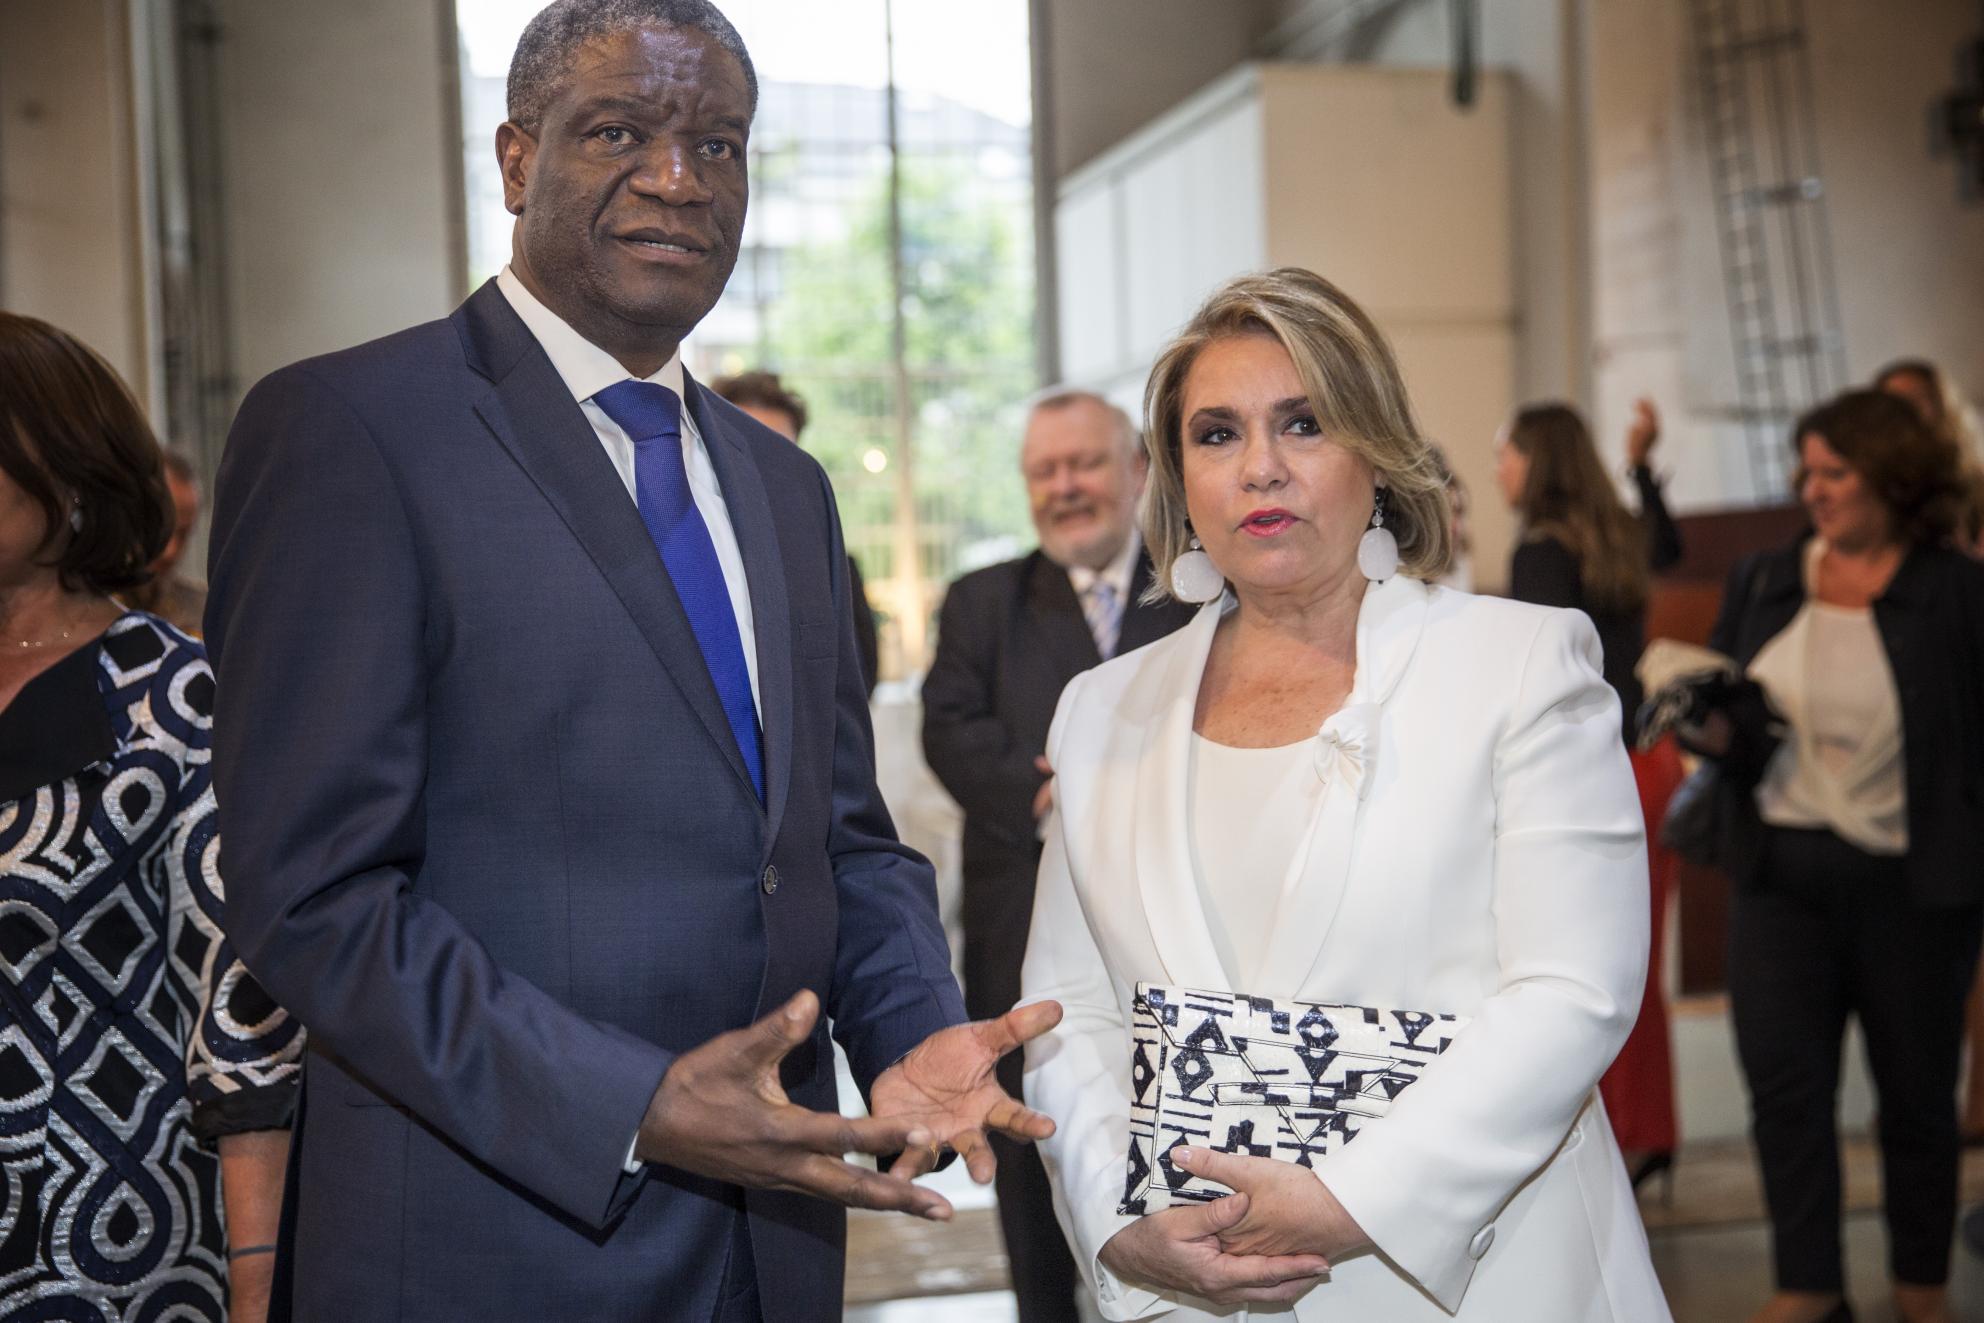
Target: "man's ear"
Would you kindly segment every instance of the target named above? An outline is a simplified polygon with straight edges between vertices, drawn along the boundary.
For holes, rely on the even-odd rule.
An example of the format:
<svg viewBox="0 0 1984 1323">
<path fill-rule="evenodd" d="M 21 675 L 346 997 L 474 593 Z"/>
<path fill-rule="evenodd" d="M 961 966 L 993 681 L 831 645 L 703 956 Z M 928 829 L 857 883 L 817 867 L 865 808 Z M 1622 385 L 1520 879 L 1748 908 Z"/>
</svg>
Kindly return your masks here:
<svg viewBox="0 0 1984 1323">
<path fill-rule="evenodd" d="M 537 139 L 521 126 L 513 121 L 505 121 L 496 130 L 495 145 L 503 187 L 505 208 L 513 215 L 522 215 L 530 171 L 537 147 Z"/>
</svg>

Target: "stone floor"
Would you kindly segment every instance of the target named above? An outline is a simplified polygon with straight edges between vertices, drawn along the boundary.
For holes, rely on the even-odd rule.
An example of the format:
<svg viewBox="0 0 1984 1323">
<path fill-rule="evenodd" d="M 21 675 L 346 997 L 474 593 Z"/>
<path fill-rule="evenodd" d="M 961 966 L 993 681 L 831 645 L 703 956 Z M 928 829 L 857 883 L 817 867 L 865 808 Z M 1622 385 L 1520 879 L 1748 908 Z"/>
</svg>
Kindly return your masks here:
<svg viewBox="0 0 1984 1323">
<path fill-rule="evenodd" d="M 952 1172 L 938 1178 L 959 1210 L 955 1222 L 943 1226 L 857 1213 L 849 1226 L 848 1323 L 1013 1323 L 1015 1314 L 990 1196 Z M 1754 1166 L 1745 1144 L 1728 1142 L 1689 1147 L 1676 1167 L 1671 1193 L 1653 1186 L 1642 1197 L 1655 1262 L 1677 1323 L 1740 1323 L 1770 1289 L 1768 1246 Z M 1846 1145 L 1848 1271 L 1860 1323 L 1893 1323 L 1885 1286 L 1885 1242 L 1878 1211 L 1878 1182 L 1874 1150 L 1864 1138 Z M 1957 1249 L 1951 1298 L 1958 1319 L 1984 1321 L 1984 1261 Z M 1967 1155 L 1964 1184 L 1966 1202 L 1984 1201 L 1984 1152 Z"/>
</svg>

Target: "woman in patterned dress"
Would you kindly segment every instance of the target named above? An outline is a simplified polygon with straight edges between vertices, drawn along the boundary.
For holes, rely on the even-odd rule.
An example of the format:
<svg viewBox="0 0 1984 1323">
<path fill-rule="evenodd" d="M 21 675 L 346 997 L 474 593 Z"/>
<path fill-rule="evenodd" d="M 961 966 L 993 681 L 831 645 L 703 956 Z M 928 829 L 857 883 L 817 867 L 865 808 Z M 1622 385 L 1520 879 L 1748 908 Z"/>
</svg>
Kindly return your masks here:
<svg viewBox="0 0 1984 1323">
<path fill-rule="evenodd" d="M 32 319 L 0 313 L 0 1316 L 10 1320 L 226 1319 L 231 1221 L 233 1253 L 272 1241 L 285 1144 L 272 1132 L 288 1125 L 303 1034 L 248 978 L 221 932 L 214 802 L 208 779 L 213 681 L 201 646 L 154 616 L 121 610 L 109 595 L 141 584 L 170 527 L 158 445 L 126 389 L 99 356 L 60 331 Z M 258 1319 L 273 1255 L 239 1258 L 234 1319 Z"/>
</svg>

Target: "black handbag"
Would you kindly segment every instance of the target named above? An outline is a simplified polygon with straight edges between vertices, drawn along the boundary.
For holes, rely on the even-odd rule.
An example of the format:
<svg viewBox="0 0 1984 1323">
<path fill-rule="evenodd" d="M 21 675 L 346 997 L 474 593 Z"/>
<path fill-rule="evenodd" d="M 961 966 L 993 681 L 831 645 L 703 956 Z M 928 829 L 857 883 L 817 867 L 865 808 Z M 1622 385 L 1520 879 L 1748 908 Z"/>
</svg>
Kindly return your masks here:
<svg viewBox="0 0 1984 1323">
<path fill-rule="evenodd" d="M 1641 714 L 1644 728 L 1657 709 L 1663 724 L 1687 744 L 1683 731 L 1712 712 L 1721 712 L 1731 723 L 1731 746 L 1720 757 L 1706 757 L 1681 783 L 1670 798 L 1657 833 L 1659 842 L 1695 865 L 1720 869 L 1735 878 L 1743 875 L 1761 847 L 1762 825 L 1754 803 L 1754 789 L 1782 737 L 1782 728 L 1759 685 L 1746 677 L 1717 672 L 1679 681 L 1648 702 Z"/>
<path fill-rule="evenodd" d="M 1713 761 L 1704 761 L 1680 783 L 1670 798 L 1657 833 L 1659 842 L 1696 866 L 1724 868 L 1727 872 L 1742 852 L 1743 824 L 1737 821 L 1742 807 L 1731 802 L 1733 797 L 1722 769 Z"/>
</svg>

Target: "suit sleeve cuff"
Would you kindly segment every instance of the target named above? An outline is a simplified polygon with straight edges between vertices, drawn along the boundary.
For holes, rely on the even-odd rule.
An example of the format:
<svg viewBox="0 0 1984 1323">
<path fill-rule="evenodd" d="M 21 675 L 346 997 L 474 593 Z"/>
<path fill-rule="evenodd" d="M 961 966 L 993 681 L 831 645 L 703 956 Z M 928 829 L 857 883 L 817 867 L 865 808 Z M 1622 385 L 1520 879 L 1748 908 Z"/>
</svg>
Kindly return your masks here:
<svg viewBox="0 0 1984 1323">
<path fill-rule="evenodd" d="M 1125 1280 L 1104 1265 L 1100 1258 L 1100 1246 L 1107 1243 L 1107 1238 L 1096 1241 L 1098 1248 L 1089 1265 L 1089 1277 L 1095 1288 L 1097 1303 L 1102 1317 L 1110 1323 L 1123 1323 L 1157 1316 L 1175 1309 L 1179 1303 L 1174 1296 Z M 1105 1232 L 1108 1237 L 1138 1219 L 1132 1216 L 1111 1214 L 1122 1224 Z"/>
<path fill-rule="evenodd" d="M 1357 1156 L 1377 1157 L 1380 1147 L 1349 1145 L 1328 1159 L 1318 1174 L 1329 1190 L 1372 1241 L 1378 1251 L 1451 1313 L 1458 1310 L 1479 1258 L 1492 1239 L 1492 1226 L 1472 1230 L 1432 1212 L 1409 1181 L 1380 1162 L 1356 1162 Z"/>
</svg>

